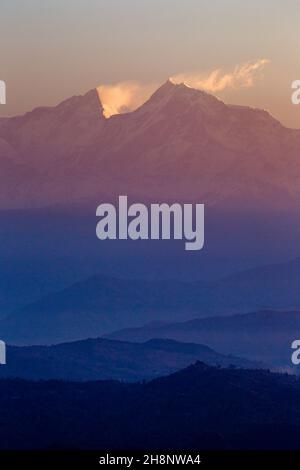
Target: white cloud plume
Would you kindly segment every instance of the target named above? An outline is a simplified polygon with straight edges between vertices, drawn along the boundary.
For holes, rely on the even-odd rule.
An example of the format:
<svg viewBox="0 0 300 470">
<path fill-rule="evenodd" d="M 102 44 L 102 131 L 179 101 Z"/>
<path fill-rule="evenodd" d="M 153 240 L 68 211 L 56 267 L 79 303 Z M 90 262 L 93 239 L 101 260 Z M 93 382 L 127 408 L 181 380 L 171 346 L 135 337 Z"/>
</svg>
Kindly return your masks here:
<svg viewBox="0 0 300 470">
<path fill-rule="evenodd" d="M 216 69 L 208 74 L 194 73 L 184 73 L 176 75 L 170 78 L 171 81 L 176 84 L 183 83 L 195 89 L 201 89 L 210 92 L 218 92 L 228 88 L 238 89 L 243 87 L 248 88 L 254 86 L 255 80 L 262 78 L 263 71 L 265 67 L 270 61 L 266 59 L 261 59 L 254 62 L 247 62 L 240 65 L 236 65 L 233 71 L 228 73 L 225 72 L 221 69 Z"/>
<path fill-rule="evenodd" d="M 104 116 L 108 118 L 113 115 L 133 111 L 143 104 L 151 95 L 156 89 L 157 85 L 151 84 L 142 84 L 136 81 L 128 81 L 110 85 L 102 85 L 97 88 L 98 92 L 104 111 Z"/>
</svg>

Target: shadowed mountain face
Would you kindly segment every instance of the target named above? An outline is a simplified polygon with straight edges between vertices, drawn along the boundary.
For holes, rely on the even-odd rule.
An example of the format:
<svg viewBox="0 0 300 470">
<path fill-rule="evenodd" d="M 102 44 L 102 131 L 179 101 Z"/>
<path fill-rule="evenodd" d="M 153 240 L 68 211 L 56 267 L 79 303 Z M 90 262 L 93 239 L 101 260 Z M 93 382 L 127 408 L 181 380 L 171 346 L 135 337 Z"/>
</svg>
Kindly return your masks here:
<svg viewBox="0 0 300 470">
<path fill-rule="evenodd" d="M 102 339 L 89 339 L 82 341 L 62 344 L 54 346 L 8 347 L 7 352 L 8 361 L 5 367 L 0 367 L 0 378 L 8 377 L 30 379 L 28 380 L 52 379 L 81 381 L 92 380 L 123 380 L 127 382 L 146 380 L 160 376 L 167 375 L 191 364 L 198 360 L 212 365 L 224 367 L 233 366 L 244 368 L 259 368 L 263 365 L 236 357 L 221 355 L 204 345 L 181 343 L 171 340 L 151 340 L 143 344 L 139 344 Z"/>
<path fill-rule="evenodd" d="M 74 97 L 53 108 L 39 108 L 23 116 L 3 120 L 0 124 L 0 159 L 5 170 L 1 175 L 0 207 L 24 207 L 79 202 L 98 201 L 101 197 L 117 195 L 123 193 L 143 199 L 195 199 L 208 204 L 225 208 L 283 208 L 299 206 L 300 168 L 299 164 L 300 144 L 300 131 L 285 128 L 265 111 L 237 106 L 229 106 L 207 93 L 189 88 L 184 85 L 175 85 L 168 81 L 139 109 L 131 113 L 104 118 L 96 89 L 81 97 Z"/>
<path fill-rule="evenodd" d="M 174 339 L 178 341 L 189 341 L 203 343 L 225 354 L 237 354 L 249 359 L 262 361 L 275 366 L 292 367 L 291 356 L 292 352 L 291 345 L 294 340 L 300 338 L 300 311 L 277 312 L 272 310 L 231 316 L 197 319 L 186 322 L 161 325 L 151 325 L 140 328 L 127 329 L 111 334 L 108 338 L 126 341 L 146 341 L 153 337 Z"/>
<path fill-rule="evenodd" d="M 141 326 L 150 321 L 165 321 L 169 322 L 191 320 L 195 318 L 236 313 L 245 313 L 262 309 L 296 309 L 299 305 L 300 259 L 291 262 L 257 268 L 241 272 L 218 281 L 208 282 L 151 281 L 109 278 L 99 275 L 91 277 L 68 288 L 44 297 L 40 300 L 19 309 L 0 321 L 1 338 L 12 344 L 48 344 L 99 336 L 127 326 Z M 186 335 L 184 325 L 178 325 L 174 339 L 189 341 L 199 341 L 212 346 L 218 351 L 218 341 L 223 341 L 222 319 L 219 323 L 220 338 L 212 344 L 206 341 L 207 337 L 198 337 L 193 325 Z M 119 338 L 127 340 L 146 339 L 160 337 L 168 331 L 168 326 L 153 326 L 141 329 L 139 334 L 134 330 Z M 290 333 L 297 334 L 297 329 L 289 329 L 288 314 L 274 313 L 274 322 L 282 320 L 278 331 L 279 339 L 281 334 L 283 340 L 286 330 L 290 340 Z M 233 339 L 239 327 L 234 321 L 223 320 L 229 322 Z M 248 354 L 247 345 L 241 339 L 243 355 Z M 250 331 L 254 342 L 257 337 L 255 327 Z M 292 314 L 292 318 L 297 322 L 298 314 Z M 272 318 L 267 315 L 266 320 L 268 325 Z M 241 354 L 237 346 L 236 350 L 230 352 Z M 271 348 L 276 348 L 277 339 Z M 229 339 L 229 347 L 234 347 Z M 258 315 L 257 320 L 264 317 Z"/>
<path fill-rule="evenodd" d="M 256 370 L 218 369 L 199 363 L 167 377 L 158 379 L 146 384 L 123 384 L 116 382 L 69 383 L 56 381 L 50 382 L 29 382 L 17 380 L 0 380 L 1 411 L 0 449 L 95 449 L 99 450 L 116 449 L 145 449 L 149 450 L 166 449 L 182 450 L 209 449 L 247 448 L 268 449 L 299 449 L 300 413 L 300 389 L 299 378 Z"/>
<path fill-rule="evenodd" d="M 82 177 L 84 179 L 84 163 L 82 159 L 86 153 L 85 146 L 95 144 L 95 137 L 99 132 L 104 121 L 101 105 L 96 91 L 92 90 L 83 96 L 75 96 L 52 108 L 37 108 L 23 116 L 6 119 L 0 125 L 0 136 L 7 147 L 0 146 L 0 162 L 2 170 L 1 160 L 8 160 L 6 173 L 1 172 L 0 179 L 1 183 L 0 204 L 2 208 L 21 207 L 37 207 L 51 204 L 55 202 L 68 203 L 74 201 L 74 191 L 82 182 L 78 175 L 73 174 L 73 169 L 81 167 Z M 10 178 L 7 182 L 7 173 L 9 169 Z"/>
</svg>

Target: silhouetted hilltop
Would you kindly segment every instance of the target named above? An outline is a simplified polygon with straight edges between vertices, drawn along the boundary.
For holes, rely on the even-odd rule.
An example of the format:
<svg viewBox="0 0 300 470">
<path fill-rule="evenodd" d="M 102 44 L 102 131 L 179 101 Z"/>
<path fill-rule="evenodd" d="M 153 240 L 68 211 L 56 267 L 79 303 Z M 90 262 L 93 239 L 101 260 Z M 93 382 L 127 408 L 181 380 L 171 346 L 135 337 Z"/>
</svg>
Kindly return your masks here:
<svg viewBox="0 0 300 470">
<path fill-rule="evenodd" d="M 52 381 L 48 382 L 30 382 L 19 380 L 0 380 L 0 421 L 0 449 L 38 448 L 75 449 L 93 448 L 98 450 L 117 449 L 193 449 L 252 448 L 269 449 L 299 448 L 300 414 L 300 380 L 291 376 L 275 374 L 265 371 L 214 368 L 199 362 L 170 376 L 158 379 L 146 384 L 127 384 L 116 382 L 95 382 L 79 383 Z"/>
</svg>

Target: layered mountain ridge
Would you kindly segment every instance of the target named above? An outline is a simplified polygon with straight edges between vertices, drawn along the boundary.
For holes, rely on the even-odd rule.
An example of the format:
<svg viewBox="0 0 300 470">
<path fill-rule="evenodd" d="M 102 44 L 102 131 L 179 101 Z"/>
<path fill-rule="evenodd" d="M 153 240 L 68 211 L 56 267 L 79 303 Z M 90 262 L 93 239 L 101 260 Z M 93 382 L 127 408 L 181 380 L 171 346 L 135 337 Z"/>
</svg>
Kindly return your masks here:
<svg viewBox="0 0 300 470">
<path fill-rule="evenodd" d="M 23 116 L 0 120 L 0 156 L 1 174 L 0 207 L 5 208 L 49 206 L 54 204 L 87 203 L 97 201 L 123 193 L 140 199 L 195 200 L 223 208 L 250 207 L 297 207 L 300 200 L 300 131 L 286 128 L 264 110 L 228 105 L 208 93 L 166 81 L 138 110 L 104 119 L 103 110 L 96 90 L 92 90 L 83 96 L 75 96 L 52 108 L 38 108 Z"/>
<path fill-rule="evenodd" d="M 227 348 L 239 347 L 228 351 L 237 355 L 240 347 L 247 356 L 249 343 L 248 336 L 244 344 L 244 334 L 248 332 L 253 341 L 253 350 L 258 349 L 257 340 L 265 321 L 267 330 L 261 338 L 265 341 L 270 333 L 270 351 L 277 348 L 277 336 L 286 358 L 289 362 L 290 345 L 300 328 L 299 299 L 300 259 L 286 263 L 265 266 L 241 272 L 217 281 L 206 282 L 200 281 L 186 282 L 171 280 L 159 280 L 151 281 L 131 279 L 120 279 L 99 275 L 92 276 L 17 309 L 5 318 L 0 319 L 1 338 L 10 344 L 26 345 L 33 344 L 53 344 L 109 334 L 114 331 L 122 329 L 130 329 L 112 334 L 111 338 L 119 340 L 138 341 L 164 337 L 183 341 L 201 342 L 219 350 L 218 345 L 225 341 Z M 272 311 L 274 315 L 260 314 L 255 317 L 254 328 L 251 333 L 241 323 L 242 333 L 239 341 L 235 337 L 239 324 L 246 316 L 240 315 L 233 321 L 221 318 L 225 315 L 244 314 L 251 312 Z M 206 324 L 212 321 L 203 317 L 215 318 L 216 325 L 220 325 L 220 329 L 214 330 L 212 336 L 206 336 Z M 205 334 L 195 328 L 193 321 L 197 317 L 201 325 L 203 320 Z M 225 325 L 228 329 L 230 337 L 227 346 L 225 331 Z M 156 323 L 142 327 L 150 321 Z M 260 346 L 265 349 L 263 340 Z M 174 328 L 169 326 L 175 322 Z M 293 323 L 288 322 L 289 317 Z M 276 334 L 272 336 L 273 329 Z"/>
<path fill-rule="evenodd" d="M 249 361 L 233 356 L 226 356 L 218 353 L 205 345 L 182 343 L 166 340 L 152 340 L 142 344 L 129 343 L 98 338 L 49 346 L 39 346 L 23 347 L 7 346 L 7 353 L 8 361 L 5 367 L 0 367 L 0 378 L 16 377 L 31 380 L 70 380 L 74 381 L 99 380 L 123 380 L 130 382 L 145 380 L 168 374 L 187 366 L 198 360 L 220 367 L 261 368 L 263 364 Z"/>
</svg>

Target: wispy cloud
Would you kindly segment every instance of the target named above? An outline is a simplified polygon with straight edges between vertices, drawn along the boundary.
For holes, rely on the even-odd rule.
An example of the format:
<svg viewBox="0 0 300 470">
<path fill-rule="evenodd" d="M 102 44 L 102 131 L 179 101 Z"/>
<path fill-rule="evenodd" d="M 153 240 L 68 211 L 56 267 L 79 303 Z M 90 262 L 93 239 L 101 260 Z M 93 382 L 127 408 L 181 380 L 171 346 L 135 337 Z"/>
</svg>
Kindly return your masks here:
<svg viewBox="0 0 300 470">
<path fill-rule="evenodd" d="M 156 89 L 157 85 L 151 84 L 142 84 L 136 81 L 128 81 L 110 85 L 102 85 L 97 88 L 98 92 L 104 111 L 104 115 L 108 118 L 113 115 L 132 111 L 136 109 L 145 102 Z"/>
<path fill-rule="evenodd" d="M 193 88 L 205 90 L 209 92 L 219 92 L 227 88 L 231 88 L 235 89 L 242 88 L 248 88 L 253 86 L 257 80 L 262 78 L 264 69 L 270 61 L 267 59 L 260 59 L 253 62 L 247 62 L 242 64 L 236 65 L 232 72 L 225 72 L 221 69 L 216 69 L 208 74 L 198 73 L 181 73 L 170 78 L 173 83 L 183 83 Z"/>
</svg>

